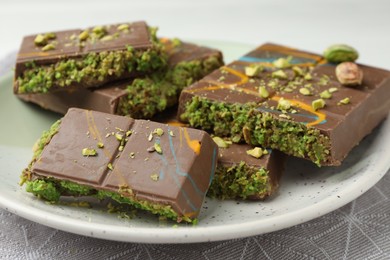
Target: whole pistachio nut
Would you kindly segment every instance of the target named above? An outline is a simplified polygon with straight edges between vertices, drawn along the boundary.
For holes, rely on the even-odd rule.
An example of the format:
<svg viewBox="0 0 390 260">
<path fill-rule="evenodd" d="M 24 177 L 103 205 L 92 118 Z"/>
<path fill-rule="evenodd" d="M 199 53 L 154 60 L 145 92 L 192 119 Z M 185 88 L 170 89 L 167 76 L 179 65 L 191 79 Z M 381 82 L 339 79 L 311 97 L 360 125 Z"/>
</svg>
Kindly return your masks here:
<svg viewBox="0 0 390 260">
<path fill-rule="evenodd" d="M 339 82 L 344 85 L 347 86 L 352 86 L 361 85 L 363 77 L 363 72 L 356 63 L 350 62 L 343 62 L 336 66 L 335 73 L 336 71 L 336 76 Z"/>
<path fill-rule="evenodd" d="M 357 51 L 357 50 L 350 46 L 343 44 L 337 44 L 335 45 L 329 46 L 324 52 L 323 54 L 326 60 L 332 63 L 339 63 L 349 61 L 356 61 L 359 55 Z"/>
</svg>

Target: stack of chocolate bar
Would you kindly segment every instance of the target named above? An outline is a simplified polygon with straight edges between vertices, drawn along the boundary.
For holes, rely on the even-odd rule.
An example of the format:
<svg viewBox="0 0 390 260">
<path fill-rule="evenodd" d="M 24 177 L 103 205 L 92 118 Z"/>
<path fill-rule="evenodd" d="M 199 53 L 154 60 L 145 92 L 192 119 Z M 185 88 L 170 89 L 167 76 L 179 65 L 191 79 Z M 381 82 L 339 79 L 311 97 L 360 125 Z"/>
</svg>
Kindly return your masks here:
<svg viewBox="0 0 390 260">
<path fill-rule="evenodd" d="M 100 199 L 109 198 L 177 221 L 194 222 L 198 216 L 205 196 L 223 199 L 264 199 L 276 192 L 287 155 L 308 159 L 319 165 L 339 165 L 354 146 L 386 117 L 390 108 L 390 71 L 354 64 L 335 64 L 341 56 L 353 62 L 357 57 L 354 52 L 344 46 L 334 49 L 326 57 L 273 44 L 264 44 L 224 67 L 220 51 L 173 39 L 157 38 L 154 30 L 142 22 L 136 22 L 29 36 L 24 39 L 16 64 L 14 92 L 20 99 L 35 103 L 44 108 L 66 115 L 45 132 L 37 143 L 32 161 L 20 177 L 28 191 L 46 200 L 57 201 L 63 196 L 94 196 Z M 343 74 L 352 75 L 352 80 Z M 149 119 L 153 121 L 132 119 Z"/>
</svg>

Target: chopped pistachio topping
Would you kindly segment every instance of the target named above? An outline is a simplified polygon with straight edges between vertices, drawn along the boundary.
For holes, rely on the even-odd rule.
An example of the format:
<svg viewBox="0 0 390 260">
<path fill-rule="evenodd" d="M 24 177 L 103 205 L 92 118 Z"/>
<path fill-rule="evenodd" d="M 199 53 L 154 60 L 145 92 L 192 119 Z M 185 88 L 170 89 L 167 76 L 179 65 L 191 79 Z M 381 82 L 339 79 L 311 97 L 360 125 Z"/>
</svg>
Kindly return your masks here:
<svg viewBox="0 0 390 260">
<path fill-rule="evenodd" d="M 159 179 L 159 175 L 157 174 L 153 174 L 149 177 L 154 181 L 158 181 Z"/>
<path fill-rule="evenodd" d="M 286 79 L 288 78 L 286 73 L 282 70 L 276 70 L 278 71 L 274 71 L 272 74 L 272 78 L 282 79 Z"/>
<path fill-rule="evenodd" d="M 323 99 L 317 99 L 313 101 L 312 102 L 312 106 L 314 110 L 318 110 L 319 109 L 325 107 L 326 103 Z"/>
<path fill-rule="evenodd" d="M 172 41 L 174 47 L 177 47 L 181 45 L 182 44 L 181 40 L 177 38 L 173 38 Z"/>
<path fill-rule="evenodd" d="M 162 154 L 162 149 L 160 144 L 158 143 L 154 143 L 154 148 L 157 153 Z"/>
<path fill-rule="evenodd" d="M 130 136 L 133 132 L 131 131 L 133 130 L 130 130 L 126 132 L 126 137 Z"/>
<path fill-rule="evenodd" d="M 148 137 L 148 141 L 150 142 L 153 138 L 153 132 L 150 132 L 149 136 Z"/>
<path fill-rule="evenodd" d="M 95 156 L 97 155 L 97 151 L 94 149 L 87 148 L 83 148 L 82 151 L 82 155 L 85 156 Z"/>
<path fill-rule="evenodd" d="M 113 165 L 110 163 L 108 163 L 107 168 L 111 170 L 113 170 Z"/>
<path fill-rule="evenodd" d="M 306 73 L 308 74 L 305 74 L 304 79 L 307 80 L 312 80 L 312 75 L 310 73 Z"/>
<path fill-rule="evenodd" d="M 35 37 L 34 42 L 36 46 L 43 46 L 47 44 L 47 39 L 44 35 L 40 34 L 39 34 Z"/>
<path fill-rule="evenodd" d="M 278 58 L 277 60 L 273 61 L 273 64 L 275 67 L 280 69 L 287 68 L 291 67 L 291 63 L 290 62 L 292 58 L 290 55 L 289 57 L 285 58 Z"/>
<path fill-rule="evenodd" d="M 80 41 L 84 41 L 88 39 L 89 38 L 89 34 L 88 30 L 84 30 L 86 31 L 81 32 L 78 37 Z"/>
<path fill-rule="evenodd" d="M 323 86 L 328 84 L 329 80 L 329 77 L 326 75 L 322 75 L 322 76 L 319 81 L 318 83 L 321 85 L 323 85 Z"/>
<path fill-rule="evenodd" d="M 153 134 L 155 134 L 159 136 L 161 136 L 165 133 L 164 132 L 162 128 L 156 128 L 155 130 L 154 128 Z"/>
<path fill-rule="evenodd" d="M 351 98 L 347 97 L 343 99 L 338 102 L 338 105 L 346 105 L 350 103 L 350 99 Z"/>
<path fill-rule="evenodd" d="M 320 97 L 324 99 L 329 99 L 333 96 L 332 95 L 328 90 L 324 90 L 324 91 L 320 93 Z"/>
<path fill-rule="evenodd" d="M 293 66 L 292 69 L 296 76 L 302 76 L 304 75 L 304 71 L 298 66 Z"/>
<path fill-rule="evenodd" d="M 294 90 L 293 89 L 289 87 L 287 87 L 283 88 L 283 91 L 286 92 L 290 93 Z"/>
<path fill-rule="evenodd" d="M 130 152 L 129 157 L 131 158 L 135 158 L 135 152 Z"/>
<path fill-rule="evenodd" d="M 290 116 L 286 114 L 279 114 L 279 118 L 287 119 L 291 119 L 291 116 Z"/>
<path fill-rule="evenodd" d="M 103 37 L 99 40 L 104 41 L 109 41 L 114 39 L 114 36 L 112 35 L 107 35 Z"/>
<path fill-rule="evenodd" d="M 311 95 L 311 91 L 307 88 L 300 88 L 299 91 L 301 94 L 307 96 L 307 95 Z"/>
<path fill-rule="evenodd" d="M 278 102 L 277 109 L 282 110 L 287 110 L 291 108 L 291 104 L 290 101 L 283 99 L 285 98 L 280 98 Z"/>
<path fill-rule="evenodd" d="M 259 89 L 259 93 L 262 98 L 267 98 L 269 97 L 269 93 L 265 87 L 264 86 L 260 86 Z"/>
<path fill-rule="evenodd" d="M 255 158 L 261 158 L 264 153 L 263 154 L 263 149 L 260 148 L 260 147 L 256 147 L 252 149 L 246 151 L 247 154 Z"/>
<path fill-rule="evenodd" d="M 119 31 L 128 31 L 129 29 L 129 24 L 122 24 L 118 26 L 117 29 Z"/>
<path fill-rule="evenodd" d="M 121 153 L 122 152 L 124 148 L 123 144 L 122 146 L 121 144 L 118 149 Z"/>
<path fill-rule="evenodd" d="M 338 88 L 334 87 L 330 88 L 327 90 L 331 93 L 337 92 L 338 90 Z"/>
<path fill-rule="evenodd" d="M 215 136 L 212 138 L 214 142 L 219 146 L 217 147 L 224 148 L 228 148 L 229 146 L 227 142 L 223 139 L 217 136 Z"/>
<path fill-rule="evenodd" d="M 175 136 L 173 131 L 171 130 L 169 130 L 169 135 L 173 137 L 174 136 Z"/>
<path fill-rule="evenodd" d="M 55 44 L 54 43 L 50 43 L 46 45 L 40 50 L 44 51 L 48 51 L 56 49 L 55 48 Z"/>
<path fill-rule="evenodd" d="M 44 36 L 45 38 L 49 40 L 56 39 L 56 34 L 54 33 L 46 33 Z"/>
<path fill-rule="evenodd" d="M 258 75 L 263 69 L 264 68 L 260 65 L 256 64 L 252 64 L 249 66 L 245 67 L 245 75 L 250 76 L 248 77 L 252 77 Z"/>
<path fill-rule="evenodd" d="M 115 133 L 115 137 L 118 141 L 122 141 L 123 139 L 123 135 L 119 133 Z"/>
<path fill-rule="evenodd" d="M 97 145 L 98 148 L 104 148 L 104 144 L 102 142 L 98 142 Z"/>
</svg>

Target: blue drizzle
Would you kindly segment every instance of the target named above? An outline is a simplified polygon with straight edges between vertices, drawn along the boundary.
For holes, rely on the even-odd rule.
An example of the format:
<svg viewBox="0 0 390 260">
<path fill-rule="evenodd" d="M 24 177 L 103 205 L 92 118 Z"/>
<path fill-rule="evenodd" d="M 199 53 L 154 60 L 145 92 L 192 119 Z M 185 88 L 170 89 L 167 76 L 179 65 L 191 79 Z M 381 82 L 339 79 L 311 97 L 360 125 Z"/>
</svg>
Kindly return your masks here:
<svg viewBox="0 0 390 260">
<path fill-rule="evenodd" d="M 210 185 L 214 178 L 216 168 L 215 170 L 215 167 L 217 154 L 217 150 L 215 147 L 213 151 L 212 165 L 212 169 L 210 177 L 209 184 Z"/>
</svg>

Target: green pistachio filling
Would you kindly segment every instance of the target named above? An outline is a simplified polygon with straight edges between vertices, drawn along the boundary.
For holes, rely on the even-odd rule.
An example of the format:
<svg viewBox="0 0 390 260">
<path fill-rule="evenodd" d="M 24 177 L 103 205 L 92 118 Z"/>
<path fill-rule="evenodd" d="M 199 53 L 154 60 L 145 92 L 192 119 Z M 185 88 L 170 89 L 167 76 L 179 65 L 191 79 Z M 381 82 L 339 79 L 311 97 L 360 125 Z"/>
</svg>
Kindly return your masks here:
<svg viewBox="0 0 390 260">
<path fill-rule="evenodd" d="M 218 136 L 226 136 L 231 138 L 233 142 L 239 143 L 244 140 L 248 143 L 255 146 L 258 145 L 279 150 L 287 154 L 303 158 L 309 159 L 319 165 L 326 164 L 330 159 L 330 140 L 317 129 L 310 127 L 298 122 L 283 120 L 278 120 L 277 117 L 267 112 L 262 112 L 258 109 L 258 105 L 254 103 L 240 104 L 236 103 L 232 104 L 211 101 L 201 97 L 195 96 L 185 105 L 185 111 L 180 116 L 183 121 L 187 122 L 193 127 L 209 131 Z"/>
<path fill-rule="evenodd" d="M 17 79 L 19 85 L 18 89 L 18 93 L 47 93 L 51 88 L 56 87 L 64 88 L 75 84 L 79 84 L 83 86 L 90 87 L 102 84 L 113 78 L 119 78 L 129 73 L 148 73 L 165 67 L 167 63 L 166 56 L 162 50 L 162 46 L 155 36 L 156 30 L 150 29 L 152 37 L 153 48 L 146 50 L 135 50 L 130 46 L 125 50 L 95 52 L 89 53 L 84 57 L 80 58 L 72 58 L 61 60 L 56 63 L 48 65 L 38 65 L 33 62 L 25 63 L 26 69 Z"/>
<path fill-rule="evenodd" d="M 228 167 L 222 165 L 218 165 L 215 174 L 214 178 L 208 191 L 207 196 L 220 199 L 233 199 L 240 198 L 245 199 L 249 197 L 263 198 L 271 194 L 272 188 L 268 174 L 268 170 L 261 168 L 249 166 L 243 161 L 238 164 Z"/>
<path fill-rule="evenodd" d="M 77 184 L 73 182 L 62 180 L 58 180 L 48 177 L 46 178 L 42 178 L 31 181 L 26 181 L 26 191 L 31 193 L 40 198 L 54 203 L 58 202 L 62 195 L 69 196 L 94 196 L 101 200 L 108 198 L 110 198 L 120 203 L 127 204 L 139 209 L 147 211 L 179 222 L 183 221 L 191 223 L 195 220 L 185 216 L 180 216 L 174 211 L 170 205 L 166 205 L 143 200 L 139 200 L 134 197 L 124 195 L 119 192 L 115 192 L 103 190 L 99 190 L 83 185 Z"/>
<path fill-rule="evenodd" d="M 54 135 L 58 132 L 61 122 L 59 119 L 58 121 L 53 124 L 49 130 L 44 132 L 34 147 L 33 159 L 29 165 L 23 172 L 20 178 L 20 185 L 26 184 L 26 191 L 32 193 L 42 199 L 52 202 L 58 202 L 61 196 L 95 196 L 100 199 L 110 198 L 120 203 L 123 203 L 131 205 L 137 208 L 175 220 L 179 222 L 182 221 L 192 223 L 197 220 L 184 216 L 180 216 L 173 210 L 171 206 L 138 199 L 132 196 L 126 196 L 121 194 L 120 191 L 116 192 L 95 189 L 87 186 L 64 180 L 57 180 L 51 177 L 41 177 L 37 179 L 32 179 L 31 169 L 32 165 L 38 160 L 44 148 L 50 141 Z M 156 135 L 160 131 L 156 128 Z"/>
<path fill-rule="evenodd" d="M 195 60 L 187 62 L 181 62 L 164 72 L 156 72 L 144 78 L 135 79 L 126 89 L 127 93 L 125 97 L 121 98 L 117 110 L 117 114 L 124 115 L 129 115 L 134 118 L 150 118 L 157 113 L 163 111 L 167 108 L 177 104 L 178 96 L 183 89 L 211 72 L 222 65 L 222 61 L 217 56 L 211 56 L 203 60 Z"/>
</svg>

